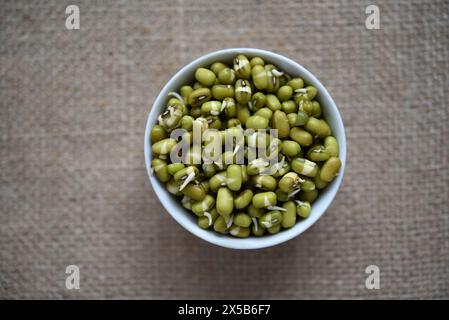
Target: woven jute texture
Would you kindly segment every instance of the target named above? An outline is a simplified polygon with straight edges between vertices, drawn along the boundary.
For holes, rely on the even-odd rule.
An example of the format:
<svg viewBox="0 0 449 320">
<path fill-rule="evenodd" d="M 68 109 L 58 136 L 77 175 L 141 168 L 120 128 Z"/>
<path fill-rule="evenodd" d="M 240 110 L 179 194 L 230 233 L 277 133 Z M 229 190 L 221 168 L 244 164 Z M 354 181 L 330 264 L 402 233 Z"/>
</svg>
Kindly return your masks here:
<svg viewBox="0 0 449 320">
<path fill-rule="evenodd" d="M 0 298 L 22 298 L 140 298 L 145 299 L 184 298 L 287 299 L 334 298 L 449 298 L 449 78 L 449 3 L 445 1 L 374 1 L 380 10 L 380 31 L 365 28 L 366 8 L 372 1 L 283 1 L 277 4 L 272 1 L 245 0 L 228 2 L 218 0 L 182 1 L 11 1 L 0 2 Z M 324 216 L 303 235 L 277 247 L 253 251 L 238 251 L 216 247 L 196 238 L 176 223 L 163 208 L 150 186 L 144 165 L 143 142 L 146 117 L 158 93 L 171 76 L 185 64 L 206 53 L 228 47 L 252 47 L 270 50 L 287 56 L 304 65 L 326 85 L 339 107 L 346 127 L 348 158 L 344 181 L 336 198 Z M 67 30 L 65 9 L 70 4 L 78 4 L 81 30 Z M 80 272 L 80 290 L 66 290 L 66 265 L 78 265 Z M 380 290 L 367 290 L 365 268 L 376 264 L 380 270 Z"/>
</svg>

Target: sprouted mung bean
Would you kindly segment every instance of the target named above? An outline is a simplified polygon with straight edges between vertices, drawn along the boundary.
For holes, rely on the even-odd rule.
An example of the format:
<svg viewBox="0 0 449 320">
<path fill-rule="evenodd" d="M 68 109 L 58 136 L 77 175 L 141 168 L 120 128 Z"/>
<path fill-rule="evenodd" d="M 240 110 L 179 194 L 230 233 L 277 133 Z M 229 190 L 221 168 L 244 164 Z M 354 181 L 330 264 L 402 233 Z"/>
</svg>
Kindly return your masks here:
<svg viewBox="0 0 449 320">
<path fill-rule="evenodd" d="M 183 85 L 178 92 L 170 92 L 165 110 L 158 118 L 158 123 L 152 128 L 150 138 L 153 156 L 151 163 L 151 171 L 181 203 L 183 207 L 192 212 L 197 219 L 199 227 L 240 238 L 277 233 L 293 226 L 310 215 L 313 203 L 321 191 L 337 176 L 342 163 L 338 156 L 338 141 L 332 134 L 330 126 L 322 116 L 321 106 L 315 99 L 318 93 L 316 88 L 305 83 L 303 79 L 291 76 L 259 57 L 248 57 L 239 53 L 230 64 L 215 62 L 208 68 L 198 68 L 194 74 L 195 82 Z"/>
</svg>

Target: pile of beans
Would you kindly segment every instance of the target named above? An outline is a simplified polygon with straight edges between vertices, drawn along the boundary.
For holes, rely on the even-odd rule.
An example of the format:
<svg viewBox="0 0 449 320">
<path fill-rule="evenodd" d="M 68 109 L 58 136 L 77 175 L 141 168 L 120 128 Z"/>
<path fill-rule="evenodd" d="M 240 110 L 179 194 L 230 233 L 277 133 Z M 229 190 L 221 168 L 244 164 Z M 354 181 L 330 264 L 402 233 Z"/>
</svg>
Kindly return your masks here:
<svg viewBox="0 0 449 320">
<path fill-rule="evenodd" d="M 323 119 L 320 103 L 315 99 L 318 90 L 298 77 L 291 77 L 259 57 L 248 58 L 240 54 L 234 58 L 231 66 L 221 62 L 215 62 L 207 68 L 198 68 L 194 75 L 196 83 L 182 86 L 179 91 L 170 93 L 166 109 L 158 118 L 158 123 L 151 130 L 151 138 L 153 158 L 151 162 L 152 171 L 174 197 L 178 197 L 183 206 L 196 216 L 199 227 L 242 238 L 254 235 L 274 234 L 291 227 L 299 220 L 307 218 L 311 211 L 311 205 L 319 195 L 319 191 L 335 178 L 341 166 L 338 143 L 332 135 L 330 125 Z M 217 154 L 206 154 L 208 140 L 200 140 L 198 149 L 193 146 L 195 129 L 205 134 L 210 129 L 217 130 L 223 145 L 227 136 L 241 134 L 248 146 Z M 187 143 L 188 150 L 181 161 L 174 161 L 171 155 L 178 154 L 180 143 Z M 265 148 L 263 157 L 257 157 L 250 145 L 251 141 Z M 178 129 L 185 129 L 180 138 L 172 135 Z M 277 137 L 270 134 L 274 128 L 277 133 Z M 236 159 L 241 153 L 243 162 Z"/>
</svg>

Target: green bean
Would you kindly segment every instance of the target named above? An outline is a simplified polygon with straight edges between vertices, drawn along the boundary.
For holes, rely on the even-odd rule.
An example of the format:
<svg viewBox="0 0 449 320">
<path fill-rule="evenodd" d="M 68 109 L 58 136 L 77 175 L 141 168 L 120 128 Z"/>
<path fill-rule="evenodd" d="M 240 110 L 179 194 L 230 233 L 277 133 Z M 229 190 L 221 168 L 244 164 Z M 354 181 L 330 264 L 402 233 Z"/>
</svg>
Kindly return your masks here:
<svg viewBox="0 0 449 320">
<path fill-rule="evenodd" d="M 274 112 L 278 110 L 281 110 L 281 104 L 279 100 L 275 95 L 271 94 L 267 94 L 266 97 L 266 103 L 267 107 L 271 109 Z"/>
<path fill-rule="evenodd" d="M 217 195 L 216 205 L 217 211 L 220 215 L 224 216 L 228 216 L 232 213 L 234 205 L 232 193 L 231 192 L 228 188 L 224 187 L 220 187 L 218 190 Z"/>
<path fill-rule="evenodd" d="M 225 233 L 228 229 L 227 224 L 224 218 L 224 217 L 219 215 L 216 219 L 214 223 L 213 228 L 216 232 L 223 233 Z"/>
<path fill-rule="evenodd" d="M 295 125 L 298 126 L 304 126 L 307 122 L 309 119 L 309 117 L 307 113 L 303 111 L 299 110 L 297 114 L 296 121 Z"/>
<path fill-rule="evenodd" d="M 317 94 L 317 90 L 315 87 L 311 86 L 306 86 L 308 87 L 297 89 L 294 91 L 297 92 L 297 93 L 295 97 L 295 101 L 299 104 L 299 101 L 302 100 L 313 100 Z"/>
<path fill-rule="evenodd" d="M 181 203 L 184 208 L 191 211 L 193 202 L 189 197 L 185 196 L 183 196 L 182 200 L 181 198 Z M 182 192 L 179 193 L 182 194 Z M 178 189 L 177 187 L 176 189 Z"/>
<path fill-rule="evenodd" d="M 211 92 L 214 99 L 221 100 L 228 97 L 233 98 L 234 96 L 234 89 L 232 85 L 229 85 L 220 84 L 212 86 Z"/>
<path fill-rule="evenodd" d="M 268 92 L 275 92 L 279 89 L 280 83 L 279 79 L 274 73 L 273 75 L 273 70 L 275 70 L 275 67 L 271 64 L 266 64 L 264 67 L 266 71 L 268 79 L 268 84 L 266 90 Z"/>
<path fill-rule="evenodd" d="M 281 202 L 285 202 L 289 200 L 289 198 L 288 193 L 285 192 L 278 188 L 275 192 L 277 197 L 277 200 Z"/>
<path fill-rule="evenodd" d="M 153 153 L 161 155 L 166 155 L 170 153 L 177 143 L 178 142 L 174 139 L 170 138 L 166 138 L 157 142 L 152 145 L 152 149 Z"/>
<path fill-rule="evenodd" d="M 248 80 L 246 80 L 238 79 L 235 85 L 235 98 L 239 104 L 245 104 L 249 102 L 251 98 L 252 94 L 251 85 Z"/>
<path fill-rule="evenodd" d="M 288 81 L 292 78 L 291 77 L 286 75 L 287 74 L 282 74 L 279 78 L 278 76 L 279 83 L 279 87 L 281 87 L 287 85 Z"/>
<path fill-rule="evenodd" d="M 263 227 L 267 228 L 271 228 L 271 227 L 276 225 L 281 224 L 282 220 L 282 216 L 281 212 L 277 210 L 272 210 L 274 211 L 270 211 L 264 215 L 260 218 L 260 223 Z"/>
<path fill-rule="evenodd" d="M 210 115 L 219 115 L 221 111 L 222 103 L 218 101 L 210 101 L 203 103 L 201 107 L 201 113 L 203 116 Z"/>
<path fill-rule="evenodd" d="M 214 62 L 210 67 L 210 69 L 217 77 L 221 70 L 228 68 L 226 64 L 219 62 Z"/>
<path fill-rule="evenodd" d="M 185 188 L 182 189 L 182 194 L 183 194 L 196 201 L 200 201 L 204 199 L 206 195 L 206 193 L 202 185 L 190 183 L 188 184 L 187 184 Z"/>
<path fill-rule="evenodd" d="M 289 122 L 289 126 L 292 127 L 296 126 L 297 124 L 296 125 L 297 119 L 297 114 L 293 113 L 287 113 L 287 117 Z"/>
<path fill-rule="evenodd" d="M 251 218 L 248 214 L 242 213 L 237 213 L 234 217 L 233 223 L 238 226 L 246 228 L 250 226 L 252 222 Z"/>
<path fill-rule="evenodd" d="M 302 180 L 298 175 L 298 174 L 294 172 L 290 172 L 286 174 L 285 174 L 280 180 L 278 184 L 280 190 L 286 193 L 289 193 L 293 191 L 298 188 Z"/>
<path fill-rule="evenodd" d="M 210 163 L 204 163 L 202 167 L 204 173 L 206 178 L 210 178 L 215 175 L 216 171 L 214 164 Z M 218 186 L 217 189 L 218 191 Z"/>
<path fill-rule="evenodd" d="M 207 87 L 208 87 L 212 86 L 215 82 L 216 78 L 216 75 L 212 71 L 205 68 L 198 68 L 195 73 L 195 78 L 198 82 Z"/>
<path fill-rule="evenodd" d="M 254 236 L 259 237 L 264 235 L 266 229 L 261 225 L 260 224 L 257 220 L 257 218 L 252 218 L 253 220 L 253 222 L 251 230 Z"/>
<path fill-rule="evenodd" d="M 265 64 L 264 60 L 260 57 L 253 57 L 250 62 L 251 66 L 253 67 L 257 65 L 259 65 L 263 66 Z"/>
<path fill-rule="evenodd" d="M 339 153 L 339 148 L 338 141 L 332 136 L 327 136 L 324 141 L 324 146 L 325 148 L 331 156 L 336 157 L 338 157 Z"/>
<path fill-rule="evenodd" d="M 257 65 L 253 67 L 251 71 L 253 82 L 255 86 L 258 90 L 263 90 L 267 88 L 268 86 L 269 79 L 264 67 L 260 65 Z"/>
<path fill-rule="evenodd" d="M 151 166 L 158 179 L 162 182 L 166 182 L 170 180 L 170 174 L 168 170 L 166 161 L 159 159 L 156 158 L 151 161 Z"/>
<path fill-rule="evenodd" d="M 279 233 L 281 229 L 281 225 L 279 224 L 266 229 L 269 232 L 267 233 L 274 234 Z"/>
<path fill-rule="evenodd" d="M 172 163 L 167 166 L 168 173 L 173 176 L 175 173 L 185 168 L 185 165 L 182 163 Z"/>
<path fill-rule="evenodd" d="M 195 201 L 192 205 L 192 212 L 196 214 L 198 216 L 200 216 L 212 209 L 212 208 L 215 204 L 215 198 L 210 195 L 206 195 L 204 199 L 200 201 Z"/>
<path fill-rule="evenodd" d="M 296 173 L 304 175 L 309 177 L 313 177 L 317 174 L 318 170 L 318 168 L 317 164 L 309 160 L 301 158 L 296 158 L 292 160 L 291 165 L 292 168 Z"/>
<path fill-rule="evenodd" d="M 192 116 L 188 115 L 186 115 L 181 118 L 181 128 L 182 128 L 188 131 L 192 131 L 193 127 L 193 121 L 195 120 Z"/>
<path fill-rule="evenodd" d="M 302 218 L 307 218 L 310 214 L 311 210 L 311 206 L 309 202 L 305 201 L 306 202 L 298 201 L 298 206 L 297 204 L 296 210 L 297 214 Z"/>
<path fill-rule="evenodd" d="M 188 85 L 185 85 L 180 88 L 180 93 L 184 101 L 188 101 L 189 96 L 193 89 L 192 87 Z"/>
<path fill-rule="evenodd" d="M 248 207 L 248 214 L 253 218 L 258 218 L 262 217 L 265 213 L 266 212 L 264 208 L 257 208 L 252 204 L 251 203 Z"/>
<path fill-rule="evenodd" d="M 291 140 L 283 140 L 282 143 L 281 147 L 281 151 L 285 156 L 292 157 L 298 155 L 301 150 L 300 144 L 295 141 Z"/>
<path fill-rule="evenodd" d="M 326 121 L 312 117 L 310 117 L 305 125 L 305 129 L 309 132 L 316 135 L 317 136 L 323 138 L 327 136 L 331 135 L 331 130 L 329 126 Z"/>
<path fill-rule="evenodd" d="M 303 201 L 307 201 L 311 203 L 313 203 L 316 199 L 318 195 L 318 193 L 317 189 L 314 189 L 314 190 L 307 192 L 300 192 L 299 197 L 300 200 Z"/>
<path fill-rule="evenodd" d="M 281 224 L 283 228 L 291 228 L 296 223 L 297 207 L 294 201 L 288 201 L 284 203 L 283 202 L 282 207 L 287 210 L 282 212 L 282 220 Z"/>
<path fill-rule="evenodd" d="M 243 191 L 234 199 L 234 207 L 239 210 L 242 209 L 246 208 L 251 202 L 253 196 L 253 192 L 251 189 L 247 189 Z"/>
<path fill-rule="evenodd" d="M 289 81 L 288 81 L 287 85 L 288 85 L 294 90 L 296 90 L 304 87 L 304 83 L 303 79 L 299 78 L 294 78 Z"/>
<path fill-rule="evenodd" d="M 239 105 L 237 109 L 237 117 L 243 125 L 246 125 L 246 122 L 251 115 L 249 108 L 245 105 Z"/>
<path fill-rule="evenodd" d="M 228 119 L 227 123 L 227 127 L 230 128 L 234 127 L 241 126 L 241 123 L 239 119 L 235 118 L 230 118 L 232 119 Z"/>
<path fill-rule="evenodd" d="M 296 104 L 297 102 L 299 107 L 299 111 L 301 111 L 308 115 L 308 116 L 312 116 L 313 114 L 314 109 L 313 108 L 313 102 L 306 100 L 300 100 L 299 103 L 296 99 Z"/>
<path fill-rule="evenodd" d="M 277 198 L 275 193 L 270 191 L 268 192 L 264 192 L 255 194 L 252 200 L 252 203 L 255 208 L 266 208 L 270 206 L 274 206 L 276 203 Z"/>
<path fill-rule="evenodd" d="M 221 84 L 228 85 L 232 85 L 236 82 L 237 78 L 236 74 L 234 70 L 229 68 L 225 68 L 221 70 L 220 70 L 218 74 L 218 79 L 220 83 Z"/>
<path fill-rule="evenodd" d="M 320 171 L 319 169 L 316 175 L 313 179 L 314 183 L 316 187 L 316 188 L 320 189 L 324 189 L 328 184 L 329 183 L 325 181 L 320 178 Z"/>
<path fill-rule="evenodd" d="M 278 99 L 282 102 L 289 100 L 292 97 L 293 93 L 293 88 L 287 85 L 283 85 L 285 86 L 280 87 L 278 91 L 277 90 L 277 95 Z"/>
<path fill-rule="evenodd" d="M 285 157 L 284 159 L 274 165 L 273 166 L 275 170 L 275 172 L 271 175 L 276 178 L 277 178 L 282 176 L 290 171 L 290 165 L 288 161 L 285 161 Z"/>
<path fill-rule="evenodd" d="M 197 118 L 201 116 L 201 108 L 197 106 L 196 107 L 192 107 L 190 111 L 190 115 L 194 118 L 196 119 Z"/>
<path fill-rule="evenodd" d="M 232 118 L 236 116 L 237 112 L 235 101 L 232 97 L 227 97 L 222 101 L 223 112 L 227 119 L 228 118 Z"/>
<path fill-rule="evenodd" d="M 250 102 L 252 105 L 253 110 L 257 110 L 256 111 L 264 107 L 266 103 L 266 95 L 261 92 L 257 92 L 253 94 L 253 95 Z"/>
<path fill-rule="evenodd" d="M 199 82 L 198 81 L 194 83 L 193 86 L 193 90 L 201 89 L 202 88 L 207 88 Z"/>
<path fill-rule="evenodd" d="M 240 54 L 236 56 L 233 62 L 234 70 L 239 78 L 245 79 L 249 79 L 251 74 L 251 65 L 248 59 L 245 55 Z"/>
<path fill-rule="evenodd" d="M 302 181 L 300 186 L 301 190 L 305 192 L 309 192 L 315 190 L 316 187 L 314 181 L 310 179 L 305 177 L 302 178 L 303 181 Z"/>
<path fill-rule="evenodd" d="M 324 181 L 328 182 L 332 181 L 337 174 L 341 166 L 341 161 L 339 158 L 335 157 L 330 157 L 323 165 L 320 172 L 320 178 Z"/>
<path fill-rule="evenodd" d="M 206 88 L 200 88 L 191 92 L 188 99 L 189 104 L 194 107 L 199 106 L 203 103 L 210 100 L 211 96 L 211 92 L 210 89 Z"/>
<path fill-rule="evenodd" d="M 302 146 L 310 146 L 313 142 L 313 136 L 307 131 L 297 127 L 293 127 L 290 131 L 289 136 L 290 138 L 298 143 Z"/>
<path fill-rule="evenodd" d="M 277 183 L 276 179 L 271 176 L 267 175 L 255 175 L 253 176 L 252 177 L 252 183 L 254 187 L 267 191 L 273 191 L 277 188 Z"/>
<path fill-rule="evenodd" d="M 273 111 L 272 113 L 271 109 L 265 107 L 258 110 L 253 114 L 256 115 L 266 118 L 267 120 L 271 120 L 271 119 L 273 115 Z"/>
<path fill-rule="evenodd" d="M 297 112 L 298 108 L 297 104 L 294 101 L 290 100 L 286 100 L 288 101 L 283 101 L 281 104 L 281 109 L 287 114 L 293 113 Z"/>
<path fill-rule="evenodd" d="M 214 225 L 215 222 L 219 216 L 217 211 L 215 210 L 217 209 L 214 209 L 209 212 L 204 212 L 203 215 L 198 217 L 198 224 L 200 228 L 206 229 Z"/>
<path fill-rule="evenodd" d="M 182 98 L 181 100 L 177 94 L 176 97 L 170 97 L 167 103 L 167 108 L 171 106 L 181 107 L 181 109 L 184 113 L 185 109 L 184 106 L 184 102 L 182 102 Z"/>
<path fill-rule="evenodd" d="M 199 174 L 199 169 L 194 166 L 188 166 L 176 172 L 173 177 L 176 182 L 182 182 L 188 179 L 191 181 L 192 179 L 197 178 Z"/>
<path fill-rule="evenodd" d="M 158 122 L 160 126 L 162 126 L 165 131 L 170 131 L 177 127 L 183 115 L 185 106 L 182 104 L 177 100 L 179 102 L 175 104 L 169 103 L 165 112 L 161 114 L 158 118 Z"/>
<path fill-rule="evenodd" d="M 174 179 L 170 179 L 166 184 L 166 189 L 167 187 L 168 192 L 176 196 L 179 196 L 183 194 L 179 189 L 180 186 L 179 185 Z"/>
<path fill-rule="evenodd" d="M 318 144 L 315 145 L 311 147 L 310 147 L 307 153 L 307 158 L 315 162 L 319 162 L 326 161 L 331 156 L 329 151 L 322 145 Z"/>
<path fill-rule="evenodd" d="M 312 116 L 317 118 L 321 117 L 322 114 L 321 107 L 320 103 L 317 101 L 312 101 Z"/>
<path fill-rule="evenodd" d="M 313 100 L 316 97 L 317 93 L 317 89 L 313 86 L 307 86 L 306 89 L 306 93 L 309 100 Z"/>
<path fill-rule="evenodd" d="M 272 126 L 275 129 L 277 129 L 278 137 L 282 139 L 288 137 L 290 133 L 290 128 L 287 116 L 283 111 L 277 110 L 273 113 Z"/>
<path fill-rule="evenodd" d="M 227 167 L 227 185 L 230 190 L 236 191 L 240 190 L 242 183 L 242 169 L 240 165 L 232 164 Z"/>
<path fill-rule="evenodd" d="M 202 181 L 199 183 L 201 187 L 202 186 L 206 193 L 207 194 L 209 193 L 210 189 L 209 182 L 207 180 L 203 180 L 205 181 Z"/>
<path fill-rule="evenodd" d="M 261 116 L 256 115 L 252 115 L 254 116 L 250 116 L 246 121 L 245 124 L 247 128 L 252 129 L 258 130 L 259 129 L 265 129 L 267 128 L 269 124 L 269 120 Z"/>
<path fill-rule="evenodd" d="M 257 158 L 249 163 L 247 166 L 247 174 L 250 175 L 254 175 L 259 174 L 269 167 L 269 162 L 261 158 Z"/>
<path fill-rule="evenodd" d="M 229 234 L 239 238 L 244 238 L 248 237 L 251 231 L 251 229 L 247 227 L 241 227 L 236 225 L 232 225 L 229 231 Z"/>
<path fill-rule="evenodd" d="M 151 130 L 151 143 L 153 144 L 157 142 L 166 138 L 167 136 L 167 134 L 164 129 L 161 125 L 155 125 Z"/>
<path fill-rule="evenodd" d="M 217 130 L 221 128 L 222 124 L 221 120 L 219 116 L 215 116 L 209 115 L 211 116 L 206 116 L 205 119 L 207 120 L 208 124 L 208 128 L 211 129 L 217 129 Z"/>
</svg>

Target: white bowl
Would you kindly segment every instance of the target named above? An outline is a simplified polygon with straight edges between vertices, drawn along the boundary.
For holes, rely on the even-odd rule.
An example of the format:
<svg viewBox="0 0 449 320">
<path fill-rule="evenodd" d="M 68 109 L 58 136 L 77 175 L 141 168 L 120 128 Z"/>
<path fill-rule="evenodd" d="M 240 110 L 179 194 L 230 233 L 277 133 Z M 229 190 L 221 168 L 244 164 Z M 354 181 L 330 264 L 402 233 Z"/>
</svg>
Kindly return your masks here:
<svg viewBox="0 0 449 320">
<path fill-rule="evenodd" d="M 153 104 L 147 120 L 144 141 L 144 155 L 148 175 L 155 193 L 169 214 L 183 227 L 198 237 L 209 242 L 219 246 L 236 249 L 255 249 L 273 246 L 287 241 L 301 234 L 317 221 L 321 217 L 333 200 L 342 181 L 346 160 L 346 140 L 343 123 L 337 107 L 335 103 L 327 90 L 315 76 L 301 65 L 283 56 L 268 51 L 249 48 L 232 48 L 213 52 L 205 55 L 195 60 L 184 67 L 173 76 L 164 87 Z M 311 213 L 309 217 L 296 223 L 292 228 L 284 230 L 276 234 L 259 237 L 251 237 L 242 239 L 216 233 L 212 230 L 204 230 L 198 226 L 196 216 L 182 207 L 179 201 L 167 191 L 164 185 L 154 176 L 150 174 L 150 165 L 152 154 L 149 136 L 151 129 L 157 122 L 157 118 L 164 110 L 167 100 L 167 96 L 170 91 L 178 91 L 181 86 L 193 82 L 195 70 L 200 67 L 206 67 L 217 60 L 230 63 L 235 56 L 241 53 L 249 57 L 258 56 L 262 57 L 265 61 L 273 64 L 293 77 L 298 76 L 304 79 L 306 83 L 315 86 L 318 90 L 317 100 L 320 102 L 324 117 L 330 125 L 333 134 L 339 142 L 339 154 L 342 164 L 339 174 L 319 195 L 317 200 L 313 203 Z"/>
</svg>

